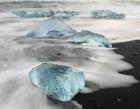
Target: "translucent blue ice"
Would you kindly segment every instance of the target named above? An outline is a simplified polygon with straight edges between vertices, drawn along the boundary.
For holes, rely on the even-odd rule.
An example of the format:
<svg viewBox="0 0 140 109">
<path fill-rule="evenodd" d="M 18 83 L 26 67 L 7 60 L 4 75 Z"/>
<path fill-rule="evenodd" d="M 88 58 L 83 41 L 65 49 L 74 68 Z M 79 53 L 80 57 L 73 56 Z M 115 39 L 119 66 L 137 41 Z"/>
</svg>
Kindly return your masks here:
<svg viewBox="0 0 140 109">
<path fill-rule="evenodd" d="M 18 16 L 26 18 L 40 17 L 49 17 L 53 15 L 51 14 L 53 14 L 51 10 L 36 10 L 30 9 L 32 10 L 23 9 L 25 10 L 16 10 L 11 12 Z"/>
<path fill-rule="evenodd" d="M 33 69 L 29 74 L 32 84 L 44 91 L 46 94 L 54 99 L 61 101 L 68 101 L 72 99 L 75 95 L 85 87 L 85 81 L 84 76 L 82 72 L 78 70 L 77 69 L 62 65 L 46 63 L 43 63 Z"/>
<path fill-rule="evenodd" d="M 52 16 L 63 19 L 69 19 L 74 16 L 79 15 L 79 12 L 73 11 L 56 11 L 49 9 L 18 9 L 20 10 L 15 10 L 11 12 L 18 16 L 26 18 L 41 17 L 52 17 Z"/>
<path fill-rule="evenodd" d="M 74 34 L 68 41 L 75 44 L 85 47 L 111 47 L 111 45 L 108 41 L 103 35 L 95 33 L 88 31 L 81 31 L 81 32 Z"/>
<path fill-rule="evenodd" d="M 75 32 L 76 34 L 76 30 L 75 30 L 68 26 L 61 20 L 57 18 L 50 18 L 50 19 L 43 21 L 42 21 L 39 23 L 34 27 L 33 28 L 27 35 L 28 37 L 37 38 L 64 38 L 70 36 L 72 36 Z"/>
<path fill-rule="evenodd" d="M 109 10 L 95 10 L 90 13 L 92 14 L 94 18 L 99 18 L 112 19 L 124 19 L 125 17 L 125 15 L 124 14 L 120 14 L 113 12 Z"/>
<path fill-rule="evenodd" d="M 54 13 L 54 17 L 62 19 L 69 19 L 74 16 L 79 15 L 79 12 L 73 11 L 57 11 L 55 12 Z"/>
</svg>

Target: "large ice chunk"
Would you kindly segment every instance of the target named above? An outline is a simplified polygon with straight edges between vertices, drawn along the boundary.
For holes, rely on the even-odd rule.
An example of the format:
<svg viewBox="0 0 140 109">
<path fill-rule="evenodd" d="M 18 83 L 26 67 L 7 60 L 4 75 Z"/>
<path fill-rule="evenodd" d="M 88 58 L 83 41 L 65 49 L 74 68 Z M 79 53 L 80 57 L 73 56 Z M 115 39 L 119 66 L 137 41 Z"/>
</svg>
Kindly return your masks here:
<svg viewBox="0 0 140 109">
<path fill-rule="evenodd" d="M 77 93 L 83 89 L 85 85 L 85 81 L 84 76 L 82 72 L 78 70 L 77 69 L 62 65 L 47 63 L 43 63 L 36 67 L 29 73 L 32 84 L 44 91 L 47 95 L 57 100 L 64 101 L 68 101 L 72 99 Z"/>
<path fill-rule="evenodd" d="M 111 45 L 108 41 L 103 35 L 95 33 L 88 31 L 83 30 L 83 31 L 80 32 L 75 34 L 70 38 L 69 37 L 68 42 L 69 42 L 85 47 L 111 47 Z"/>
<path fill-rule="evenodd" d="M 50 19 L 43 21 L 39 23 L 34 27 L 33 28 L 27 35 L 28 37 L 37 38 L 62 38 L 66 37 L 71 36 L 77 32 L 77 31 L 68 26 L 61 20 L 57 18 L 50 18 Z"/>
<path fill-rule="evenodd" d="M 48 17 L 52 16 L 53 12 L 50 10 L 44 9 L 44 10 L 30 9 L 21 9 L 23 10 L 20 9 L 18 10 L 16 10 L 12 11 L 12 13 L 20 17 L 27 18 L 40 17 Z"/>
<path fill-rule="evenodd" d="M 75 11 L 57 11 L 49 9 L 20 9 L 16 10 L 13 10 L 12 13 L 18 16 L 26 18 L 41 17 L 52 17 L 52 16 L 63 19 L 69 19 L 74 16 L 79 15 L 79 12 Z"/>
<path fill-rule="evenodd" d="M 95 10 L 90 13 L 92 14 L 94 18 L 99 18 L 112 19 L 124 19 L 125 17 L 125 15 L 124 14 L 120 14 L 113 12 L 109 10 Z"/>
</svg>

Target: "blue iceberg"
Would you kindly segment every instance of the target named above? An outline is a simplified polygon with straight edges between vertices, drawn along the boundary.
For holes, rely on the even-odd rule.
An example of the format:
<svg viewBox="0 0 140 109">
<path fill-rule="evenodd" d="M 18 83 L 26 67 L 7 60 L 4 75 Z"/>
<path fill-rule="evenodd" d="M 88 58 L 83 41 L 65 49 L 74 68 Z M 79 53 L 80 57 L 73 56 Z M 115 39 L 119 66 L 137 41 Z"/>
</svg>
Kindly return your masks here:
<svg viewBox="0 0 140 109">
<path fill-rule="evenodd" d="M 24 18 L 28 18 L 41 17 L 55 17 L 63 19 L 69 19 L 74 16 L 79 15 L 79 12 L 75 11 L 56 11 L 49 9 L 18 9 L 20 10 L 15 10 L 11 12 L 16 15 Z"/>
<path fill-rule="evenodd" d="M 50 18 L 50 19 L 43 21 L 39 23 L 34 27 L 33 28 L 27 35 L 28 37 L 37 38 L 65 38 L 71 36 L 77 32 L 77 31 L 68 26 L 61 20 L 57 18 Z"/>
<path fill-rule="evenodd" d="M 57 11 L 54 13 L 54 17 L 62 19 L 69 19 L 74 16 L 79 15 L 79 12 L 73 11 Z"/>
<path fill-rule="evenodd" d="M 12 11 L 12 13 L 20 17 L 27 18 L 41 17 L 48 17 L 52 16 L 53 12 L 50 10 L 44 10 L 30 9 L 24 9 L 22 10 L 16 10 Z"/>
<path fill-rule="evenodd" d="M 94 18 L 98 18 L 111 19 L 124 19 L 125 17 L 125 15 L 124 14 L 120 14 L 113 12 L 109 10 L 95 10 L 90 13 L 92 14 Z"/>
<path fill-rule="evenodd" d="M 73 35 L 73 36 L 68 39 L 68 42 L 79 45 L 85 47 L 107 47 L 107 48 L 111 47 L 111 45 L 108 41 L 103 35 L 95 33 L 88 31 L 84 31 L 86 30 L 82 31 Z"/>
<path fill-rule="evenodd" d="M 44 91 L 48 96 L 54 99 L 61 101 L 69 101 L 79 92 L 85 87 L 85 81 L 83 72 L 80 71 L 74 68 L 69 67 L 64 65 L 53 64 L 49 63 L 43 63 L 33 69 L 32 70 L 29 74 L 32 84 Z"/>
</svg>

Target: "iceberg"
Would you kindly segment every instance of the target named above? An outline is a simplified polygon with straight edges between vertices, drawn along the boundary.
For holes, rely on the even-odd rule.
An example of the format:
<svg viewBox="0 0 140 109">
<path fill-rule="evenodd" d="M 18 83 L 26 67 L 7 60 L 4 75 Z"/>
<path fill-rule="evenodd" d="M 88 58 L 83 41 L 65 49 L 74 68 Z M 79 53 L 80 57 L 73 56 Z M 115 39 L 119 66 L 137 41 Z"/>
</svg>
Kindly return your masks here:
<svg viewBox="0 0 140 109">
<path fill-rule="evenodd" d="M 91 13 L 94 18 L 98 18 L 111 19 L 124 19 L 125 17 L 125 15 L 124 14 L 120 14 L 113 12 L 109 10 L 95 10 L 91 12 Z"/>
<path fill-rule="evenodd" d="M 28 9 L 24 9 L 22 10 L 16 10 L 12 11 L 12 13 L 20 17 L 27 18 L 40 17 L 48 17 L 52 16 L 53 12 L 50 10 L 40 10 L 32 9 L 28 10 L 30 9 L 26 10 Z"/>
<path fill-rule="evenodd" d="M 56 100 L 63 101 L 69 101 L 79 92 L 85 87 L 85 81 L 83 72 L 80 71 L 74 68 L 63 65 L 54 64 L 48 63 L 43 63 L 33 69 L 32 70 L 29 74 L 32 84 L 40 89 L 44 92 L 50 97 Z"/>
<path fill-rule="evenodd" d="M 54 15 L 54 17 L 62 19 L 69 19 L 74 16 L 79 15 L 79 12 L 73 11 L 56 11 Z"/>
<path fill-rule="evenodd" d="M 70 19 L 70 18 L 75 16 L 80 14 L 78 13 L 80 12 L 74 11 L 53 11 L 53 15 L 51 15 L 57 18 L 66 19 Z"/>
<path fill-rule="evenodd" d="M 79 45 L 85 47 L 104 47 L 108 48 L 112 46 L 111 45 L 105 37 L 106 36 L 104 36 L 100 34 L 95 33 L 88 31 L 84 30 L 75 34 L 71 37 L 68 39 L 68 42 Z"/>
<path fill-rule="evenodd" d="M 42 21 L 39 23 L 34 27 L 33 28 L 27 35 L 27 37 L 38 38 L 65 38 L 71 36 L 77 32 L 77 31 L 66 25 L 61 19 L 57 18 L 50 18 L 50 19 Z"/>
<path fill-rule="evenodd" d="M 20 17 L 26 18 L 41 17 L 55 17 L 63 19 L 69 19 L 74 16 L 79 15 L 79 12 L 75 11 L 57 11 L 49 9 L 20 9 L 18 10 L 13 10 L 12 13 Z"/>
</svg>

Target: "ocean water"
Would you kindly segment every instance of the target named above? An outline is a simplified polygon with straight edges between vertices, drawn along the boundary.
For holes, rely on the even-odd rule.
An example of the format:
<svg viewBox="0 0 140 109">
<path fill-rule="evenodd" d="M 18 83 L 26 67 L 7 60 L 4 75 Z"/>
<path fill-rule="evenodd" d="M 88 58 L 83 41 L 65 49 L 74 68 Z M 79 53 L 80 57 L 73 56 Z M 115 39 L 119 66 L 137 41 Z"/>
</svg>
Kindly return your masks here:
<svg viewBox="0 0 140 109">
<path fill-rule="evenodd" d="M 82 91 L 82 93 L 91 93 L 100 89 L 105 88 L 127 87 L 133 84 L 138 82 L 133 76 L 129 75 L 120 74 L 119 72 L 133 68 L 131 64 L 124 61 L 124 57 L 114 52 L 113 50 L 118 48 L 111 48 L 107 49 L 103 48 L 92 48 L 85 49 L 66 42 L 64 40 L 50 39 L 35 39 L 27 38 L 26 35 L 32 28 L 35 25 L 39 22 L 49 18 L 21 18 L 11 13 L 12 10 L 24 8 L 47 8 L 55 10 L 75 10 L 80 12 L 80 15 L 72 18 L 72 19 L 64 21 L 67 24 L 73 28 L 78 31 L 84 30 L 88 30 L 94 32 L 105 35 L 111 43 L 123 42 L 140 39 L 140 7 L 139 3 L 133 2 L 112 2 L 108 1 L 102 2 L 84 2 L 86 1 L 78 2 L 80 1 L 72 2 L 53 2 L 55 1 L 39 2 L 13 2 L 5 3 L 1 1 L 0 6 L 0 71 L 0 109 L 65 109 L 82 109 L 82 106 L 75 101 L 63 102 L 56 101 L 52 100 L 31 84 L 29 77 L 29 73 L 31 69 L 43 62 L 46 62 L 62 64 L 74 67 L 84 72 L 87 83 L 85 90 Z M 92 18 L 90 11 L 99 9 L 108 9 L 120 13 L 126 14 L 126 19 L 113 20 L 97 19 Z"/>
</svg>

